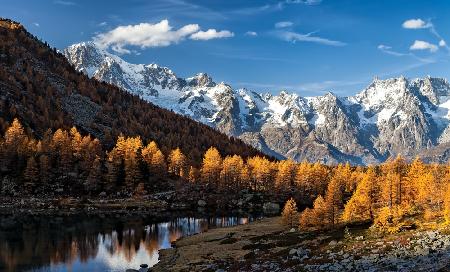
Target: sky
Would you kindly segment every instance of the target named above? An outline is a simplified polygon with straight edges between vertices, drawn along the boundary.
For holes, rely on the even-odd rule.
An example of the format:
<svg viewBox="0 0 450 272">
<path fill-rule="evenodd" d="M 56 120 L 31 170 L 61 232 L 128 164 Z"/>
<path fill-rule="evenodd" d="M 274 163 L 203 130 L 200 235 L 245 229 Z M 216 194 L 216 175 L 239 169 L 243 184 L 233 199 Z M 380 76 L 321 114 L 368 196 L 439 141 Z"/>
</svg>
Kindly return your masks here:
<svg viewBox="0 0 450 272">
<path fill-rule="evenodd" d="M 180 77 L 189 77 L 201 72 L 206 72 L 217 82 L 223 81 L 236 88 L 244 87 L 255 91 L 276 93 L 285 90 L 304 96 L 320 95 L 330 91 L 342 96 L 355 94 L 364 88 L 376 77 L 383 78 L 396 77 L 401 75 L 411 78 L 428 76 L 450 78 L 450 49 L 447 45 L 450 41 L 450 1 L 388 0 L 367 1 L 347 0 L 153 0 L 96 1 L 87 0 L 2 0 L 0 16 L 18 21 L 32 33 L 59 50 L 82 41 L 93 41 L 109 51 L 132 63 L 154 63 L 168 67 Z"/>
</svg>

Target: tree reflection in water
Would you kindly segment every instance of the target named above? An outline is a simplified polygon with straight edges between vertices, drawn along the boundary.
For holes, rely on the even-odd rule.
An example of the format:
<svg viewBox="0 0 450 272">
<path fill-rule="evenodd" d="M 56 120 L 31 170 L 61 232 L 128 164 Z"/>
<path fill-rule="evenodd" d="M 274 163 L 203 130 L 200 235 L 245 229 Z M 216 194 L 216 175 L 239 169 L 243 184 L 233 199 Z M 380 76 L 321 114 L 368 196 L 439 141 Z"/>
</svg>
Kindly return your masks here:
<svg viewBox="0 0 450 272">
<path fill-rule="evenodd" d="M 202 232 L 212 227 L 222 227 L 248 223 L 251 218 L 230 217 L 200 218 L 181 218 L 161 223 L 148 223 L 148 220 L 140 218 L 128 219 L 89 217 L 30 217 L 24 218 L 0 217 L 0 271 L 21 271 L 25 270 L 40 271 L 95 271 L 99 270 L 118 271 L 123 271 L 128 268 L 135 268 L 144 262 L 152 266 L 158 261 L 158 250 L 170 247 L 171 243 L 180 237 Z"/>
</svg>

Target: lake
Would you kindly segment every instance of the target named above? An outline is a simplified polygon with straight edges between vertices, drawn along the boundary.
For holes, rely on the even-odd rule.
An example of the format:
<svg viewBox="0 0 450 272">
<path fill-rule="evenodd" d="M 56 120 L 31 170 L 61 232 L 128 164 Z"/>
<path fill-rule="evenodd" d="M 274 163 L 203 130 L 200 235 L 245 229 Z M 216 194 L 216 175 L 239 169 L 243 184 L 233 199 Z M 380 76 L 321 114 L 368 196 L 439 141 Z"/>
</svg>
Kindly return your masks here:
<svg viewBox="0 0 450 272">
<path fill-rule="evenodd" d="M 0 271 L 123 271 L 129 268 L 138 269 L 141 263 L 152 266 L 158 262 L 158 250 L 171 247 L 171 243 L 181 237 L 206 231 L 210 228 L 223 227 L 248 223 L 254 219 L 250 217 L 182 217 L 155 223 L 153 218 L 129 217 L 125 219 L 120 216 L 111 216 L 107 217 L 93 216 L 38 217 L 30 216 L 28 217 L 0 217 Z"/>
</svg>

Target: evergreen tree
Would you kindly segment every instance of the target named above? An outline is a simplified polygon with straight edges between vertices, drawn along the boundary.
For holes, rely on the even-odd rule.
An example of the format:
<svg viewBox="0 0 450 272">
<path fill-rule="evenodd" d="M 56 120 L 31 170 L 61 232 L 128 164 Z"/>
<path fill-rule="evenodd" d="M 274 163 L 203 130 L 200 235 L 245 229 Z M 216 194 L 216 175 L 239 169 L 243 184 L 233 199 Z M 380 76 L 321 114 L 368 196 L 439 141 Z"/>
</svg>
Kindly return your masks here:
<svg viewBox="0 0 450 272">
<path fill-rule="evenodd" d="M 39 174 L 40 180 L 42 184 L 46 184 L 50 181 L 51 177 L 51 175 L 50 171 L 51 167 L 49 159 L 47 155 L 43 154 L 39 157 Z"/>
<path fill-rule="evenodd" d="M 85 185 L 85 189 L 89 192 L 95 191 L 99 188 L 102 183 L 102 165 L 100 157 L 97 156 L 93 163 L 86 181 Z"/>
<path fill-rule="evenodd" d="M 27 161 L 27 164 L 24 172 L 25 186 L 26 190 L 28 193 L 32 193 L 33 189 L 36 185 L 36 184 L 39 179 L 39 171 L 37 163 L 34 157 L 30 157 Z"/>
</svg>

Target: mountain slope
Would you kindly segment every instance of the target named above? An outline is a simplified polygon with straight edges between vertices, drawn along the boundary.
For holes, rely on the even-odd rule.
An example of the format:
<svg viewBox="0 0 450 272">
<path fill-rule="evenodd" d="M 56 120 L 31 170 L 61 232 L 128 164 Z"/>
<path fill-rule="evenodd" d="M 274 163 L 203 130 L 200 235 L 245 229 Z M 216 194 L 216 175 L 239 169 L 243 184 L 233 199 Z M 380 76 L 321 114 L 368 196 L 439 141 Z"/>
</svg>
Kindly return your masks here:
<svg viewBox="0 0 450 272">
<path fill-rule="evenodd" d="M 64 50 L 64 54 L 77 70 L 85 73 L 89 76 L 118 86 L 148 101 L 182 114 L 218 129 L 226 134 L 238 137 L 268 154 L 283 158 L 292 158 L 298 161 L 306 160 L 333 163 L 345 161 L 361 164 L 377 163 L 400 153 L 409 157 L 413 157 L 433 148 L 433 154 L 439 153 L 446 154 L 446 143 L 450 141 L 449 115 L 450 103 L 450 86 L 445 79 L 426 77 L 428 78 L 409 80 L 403 77 L 384 80 L 375 79 L 368 87 L 355 96 L 347 97 L 338 97 L 331 93 L 316 97 L 303 97 L 283 91 L 278 95 L 262 94 L 245 89 L 234 89 L 225 83 L 216 83 L 206 74 L 202 73 L 186 79 L 178 78 L 170 69 L 153 64 L 147 65 L 137 65 L 128 63 L 118 57 L 103 50 L 91 42 L 72 45 Z M 447 155 L 433 155 L 426 160 L 447 160 Z"/>
<path fill-rule="evenodd" d="M 245 144 L 240 140 L 224 135 L 207 126 L 149 103 L 112 85 L 92 79 L 74 69 L 64 56 L 40 41 L 29 33 L 18 23 L 5 19 L 0 19 L 0 125 L 3 131 L 8 122 L 15 117 L 19 118 L 29 131 L 40 137 L 49 129 L 68 128 L 75 125 L 85 133 L 89 133 L 101 140 L 103 144 L 109 147 L 113 144 L 117 136 L 122 133 L 129 136 L 141 136 L 144 141 L 155 140 L 161 145 L 166 154 L 173 148 L 180 147 L 194 163 L 200 163 L 202 154 L 211 146 L 216 146 L 223 155 L 239 154 L 245 156 L 260 154 L 257 150 Z M 114 71 L 114 65 L 103 71 L 103 76 L 112 75 L 110 72 Z M 126 71 L 131 75 L 138 71 Z"/>
</svg>

